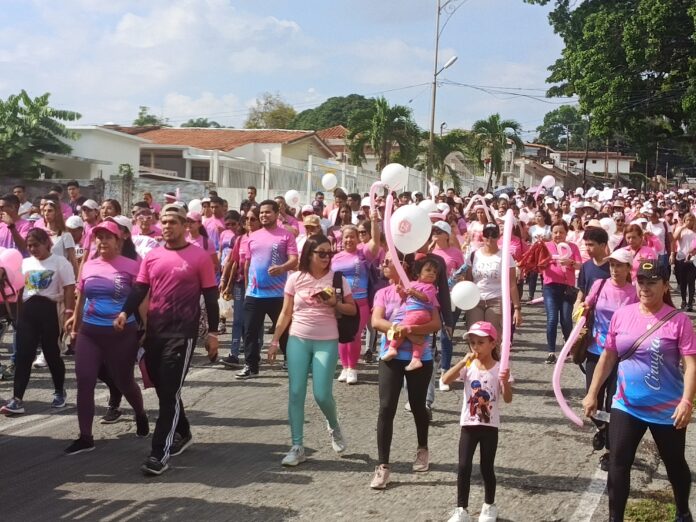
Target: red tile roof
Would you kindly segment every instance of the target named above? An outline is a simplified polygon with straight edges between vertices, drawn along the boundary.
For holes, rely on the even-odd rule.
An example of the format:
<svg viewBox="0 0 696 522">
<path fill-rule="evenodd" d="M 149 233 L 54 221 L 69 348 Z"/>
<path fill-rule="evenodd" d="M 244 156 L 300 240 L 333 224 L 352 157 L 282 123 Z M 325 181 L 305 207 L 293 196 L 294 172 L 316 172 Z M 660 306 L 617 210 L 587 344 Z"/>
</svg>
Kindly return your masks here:
<svg viewBox="0 0 696 522">
<path fill-rule="evenodd" d="M 345 139 L 348 133 L 348 129 L 341 125 L 339 125 L 332 127 L 328 128 L 317 131 L 317 135 L 323 140 L 332 139 Z"/>
<path fill-rule="evenodd" d="M 131 134 L 150 140 L 155 144 L 166 145 L 182 145 L 201 149 L 227 151 L 252 143 L 291 143 L 297 140 L 312 136 L 318 137 L 314 131 L 298 130 L 237 129 L 187 128 L 149 127 L 119 127 L 117 130 Z"/>
</svg>

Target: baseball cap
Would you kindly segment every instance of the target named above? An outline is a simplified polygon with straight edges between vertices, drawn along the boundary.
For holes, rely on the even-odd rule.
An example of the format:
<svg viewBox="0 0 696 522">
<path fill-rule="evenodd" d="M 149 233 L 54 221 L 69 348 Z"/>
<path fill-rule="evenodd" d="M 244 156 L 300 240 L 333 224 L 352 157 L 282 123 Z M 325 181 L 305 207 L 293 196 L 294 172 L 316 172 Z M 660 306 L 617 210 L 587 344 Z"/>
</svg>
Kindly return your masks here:
<svg viewBox="0 0 696 522">
<path fill-rule="evenodd" d="M 70 216 L 70 217 L 66 219 L 65 224 L 66 228 L 73 229 L 79 228 L 83 228 L 84 227 L 84 223 L 82 219 L 78 216 Z"/>
<path fill-rule="evenodd" d="M 361 207 L 370 207 L 370 197 L 364 197 L 361 202 Z"/>
<path fill-rule="evenodd" d="M 658 262 L 655 258 L 651 260 L 644 260 L 640 262 L 636 276 L 637 280 L 643 279 L 646 280 L 657 280 L 661 279 L 667 282 L 668 278 L 668 273 L 664 268 L 658 265 Z"/>
<path fill-rule="evenodd" d="M 108 232 L 119 238 L 123 238 L 123 233 L 117 224 L 113 221 L 108 220 L 102 222 L 98 225 L 93 228 L 91 233 L 94 235 L 100 230 L 103 230 Z"/>
<path fill-rule="evenodd" d="M 186 219 L 197 222 L 201 222 L 202 221 L 202 217 L 200 212 L 193 211 L 189 211 L 186 215 Z"/>
<path fill-rule="evenodd" d="M 621 263 L 630 264 L 632 265 L 634 257 L 632 253 L 628 250 L 624 248 L 616 250 L 609 255 L 606 259 L 613 259 Z"/>
<path fill-rule="evenodd" d="M 161 215 L 169 214 L 173 214 L 180 218 L 180 219 L 185 220 L 187 218 L 185 209 L 182 206 L 170 203 L 171 204 L 167 204 L 162 208 Z"/>
<path fill-rule="evenodd" d="M 304 217 L 303 224 L 305 227 L 308 226 L 319 227 L 321 226 L 321 222 L 319 216 L 315 215 L 309 215 Z"/>
<path fill-rule="evenodd" d="M 498 196 L 498 199 L 502 199 L 510 201 L 509 200 L 509 196 L 505 193 L 503 193 Z"/>
<path fill-rule="evenodd" d="M 95 210 L 99 209 L 99 204 L 95 201 L 91 199 L 87 199 L 81 204 L 81 208 L 85 208 L 93 210 Z"/>
<path fill-rule="evenodd" d="M 473 324 L 472 324 L 468 331 L 464 335 L 464 339 L 468 339 L 468 336 L 473 335 L 481 337 L 491 337 L 494 341 L 497 340 L 498 334 L 495 328 L 491 323 L 484 321 L 479 321 Z"/>
<path fill-rule="evenodd" d="M 132 227 L 132 224 L 131 219 L 125 216 L 119 215 L 118 216 L 114 216 L 109 218 L 111 220 L 115 222 L 120 226 L 124 227 L 128 230 L 131 231 Z"/>
<path fill-rule="evenodd" d="M 169 201 L 176 201 L 177 198 L 175 193 L 170 191 L 171 192 L 165 192 L 164 197 Z"/>
<path fill-rule="evenodd" d="M 437 228 L 442 231 L 448 234 L 450 236 L 452 232 L 451 227 L 447 222 L 443 221 L 438 221 L 432 224 L 432 228 Z"/>
<path fill-rule="evenodd" d="M 301 210 L 301 214 L 308 213 L 314 213 L 314 207 L 311 205 L 307 204 L 307 205 L 302 206 Z"/>
</svg>

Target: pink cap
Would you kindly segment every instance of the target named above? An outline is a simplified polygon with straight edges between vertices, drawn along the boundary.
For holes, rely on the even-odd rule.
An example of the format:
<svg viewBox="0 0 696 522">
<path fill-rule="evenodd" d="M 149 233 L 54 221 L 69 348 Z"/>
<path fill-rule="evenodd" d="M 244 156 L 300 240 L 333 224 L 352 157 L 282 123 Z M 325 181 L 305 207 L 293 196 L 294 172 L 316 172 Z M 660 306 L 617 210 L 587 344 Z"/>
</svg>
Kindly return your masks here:
<svg viewBox="0 0 696 522">
<path fill-rule="evenodd" d="M 474 335 L 482 337 L 486 337 L 487 336 L 491 337 L 494 341 L 497 340 L 498 334 L 495 328 L 491 323 L 484 321 L 481 321 L 474 323 L 464 335 L 465 340 L 469 335 Z"/>
<path fill-rule="evenodd" d="M 313 214 L 314 212 L 314 208 L 313 206 L 308 204 L 309 205 L 306 205 L 302 206 L 301 210 L 301 214 L 309 213 Z"/>
<path fill-rule="evenodd" d="M 197 222 L 201 222 L 202 221 L 202 217 L 200 212 L 193 211 L 189 211 L 186 215 L 186 218 L 193 221 Z"/>
<path fill-rule="evenodd" d="M 122 238 L 123 234 L 120 228 L 115 222 L 111 221 L 103 221 L 92 229 L 92 234 L 95 235 L 98 231 L 103 230 L 108 232 L 114 235 L 118 238 Z"/>
</svg>

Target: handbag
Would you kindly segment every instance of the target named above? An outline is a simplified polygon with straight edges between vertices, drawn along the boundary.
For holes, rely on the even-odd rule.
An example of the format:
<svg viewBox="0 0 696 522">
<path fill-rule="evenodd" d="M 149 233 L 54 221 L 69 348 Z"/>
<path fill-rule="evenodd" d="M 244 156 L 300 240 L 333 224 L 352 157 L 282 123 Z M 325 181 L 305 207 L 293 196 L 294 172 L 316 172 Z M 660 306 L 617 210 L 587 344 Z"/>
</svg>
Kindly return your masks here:
<svg viewBox="0 0 696 522">
<path fill-rule="evenodd" d="M 619 362 L 626 360 L 633 356 L 642 343 L 651 335 L 666 323 L 670 319 L 681 311 L 674 309 L 654 325 L 648 330 L 640 337 L 636 341 L 631 347 L 624 355 L 619 358 Z"/>
<path fill-rule="evenodd" d="M 339 335 L 339 343 L 349 343 L 353 341 L 359 330 L 360 318 L 360 312 L 359 307 L 356 306 L 356 313 L 353 315 L 345 315 L 337 312 L 336 316 Z M 339 271 L 334 273 L 333 278 L 333 287 L 336 295 L 337 301 L 344 302 L 343 295 L 343 273 Z"/>
<path fill-rule="evenodd" d="M 592 333 L 594 322 L 594 308 L 608 279 L 603 279 L 600 284 L 598 291 L 593 301 L 587 309 L 585 313 L 586 321 L 571 349 L 572 357 L 574 363 L 579 365 L 584 363 L 587 357 L 587 351 L 592 340 Z"/>
</svg>

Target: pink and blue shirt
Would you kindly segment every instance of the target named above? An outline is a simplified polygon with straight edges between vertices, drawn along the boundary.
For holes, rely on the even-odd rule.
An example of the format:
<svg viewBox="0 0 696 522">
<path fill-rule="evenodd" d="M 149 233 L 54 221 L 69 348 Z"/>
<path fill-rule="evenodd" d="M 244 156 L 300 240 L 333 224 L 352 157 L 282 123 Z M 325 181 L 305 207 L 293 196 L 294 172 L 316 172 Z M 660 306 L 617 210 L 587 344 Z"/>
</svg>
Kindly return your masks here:
<svg viewBox="0 0 696 522">
<path fill-rule="evenodd" d="M 290 256 L 297 256 L 298 252 L 295 237 L 283 227 L 276 227 L 270 230 L 263 228 L 250 234 L 247 241 L 241 245 L 241 250 L 240 254 L 244 259 L 249 261 L 248 280 L 246 295 L 257 298 L 283 298 L 284 290 L 287 279 L 287 273 L 273 276 L 268 273 L 269 267 L 281 265 L 287 262 Z"/>
<path fill-rule="evenodd" d="M 108 261 L 100 257 L 89 260 L 83 266 L 77 287 L 81 294 L 85 296 L 82 321 L 86 323 L 99 326 L 113 326 L 113 321 L 121 311 L 129 294 L 135 283 L 138 273 L 140 262 L 123 256 L 119 256 Z M 128 323 L 134 323 L 135 319 L 132 314 L 128 319 Z"/>
</svg>

